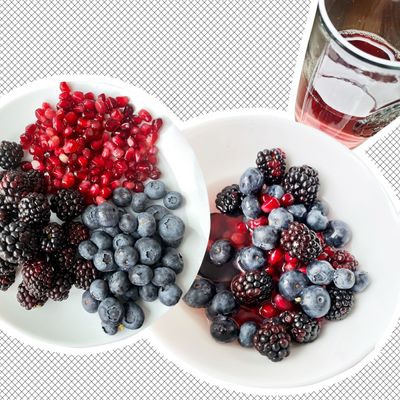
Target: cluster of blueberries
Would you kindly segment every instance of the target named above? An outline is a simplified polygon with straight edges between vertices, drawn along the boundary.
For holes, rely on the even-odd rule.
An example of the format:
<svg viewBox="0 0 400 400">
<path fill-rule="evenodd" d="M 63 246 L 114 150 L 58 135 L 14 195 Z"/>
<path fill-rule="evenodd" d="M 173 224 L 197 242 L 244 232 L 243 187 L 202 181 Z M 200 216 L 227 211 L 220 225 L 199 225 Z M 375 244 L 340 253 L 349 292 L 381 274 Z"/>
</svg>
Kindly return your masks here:
<svg viewBox="0 0 400 400">
<path fill-rule="evenodd" d="M 181 218 L 171 213 L 183 204 L 183 198 L 179 192 L 167 192 L 164 182 L 158 181 L 150 181 L 145 186 L 144 193 L 133 193 L 125 188 L 118 188 L 113 191 L 112 202 L 105 202 L 97 206 L 93 205 L 89 206 L 82 215 L 82 221 L 91 231 L 91 238 L 80 243 L 78 250 L 81 257 L 92 262 L 97 270 L 102 273 L 102 278 L 94 280 L 87 291 L 83 292 L 82 301 L 84 309 L 91 313 L 98 312 L 104 332 L 111 335 L 116 333 L 121 324 L 128 329 L 137 329 L 141 327 L 145 318 L 143 310 L 136 302 L 140 299 L 147 302 L 158 300 L 166 306 L 172 306 L 178 303 L 182 295 L 182 291 L 176 283 L 176 276 L 183 271 L 183 258 L 177 249 L 183 240 L 185 229 L 185 225 Z M 163 205 L 153 203 L 157 200 L 162 200 Z"/>
</svg>

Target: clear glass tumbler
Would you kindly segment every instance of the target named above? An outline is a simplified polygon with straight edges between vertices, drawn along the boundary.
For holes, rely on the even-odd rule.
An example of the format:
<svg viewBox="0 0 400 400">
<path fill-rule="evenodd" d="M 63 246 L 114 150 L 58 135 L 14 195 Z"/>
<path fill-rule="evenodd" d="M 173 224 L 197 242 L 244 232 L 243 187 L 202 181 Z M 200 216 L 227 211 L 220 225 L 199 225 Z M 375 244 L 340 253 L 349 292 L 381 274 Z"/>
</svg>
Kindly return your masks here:
<svg viewBox="0 0 400 400">
<path fill-rule="evenodd" d="M 374 134 L 400 115 L 400 49 L 400 0 L 320 0 L 305 58 L 296 101 L 296 120 L 317 128 L 333 136 L 352 149 Z"/>
</svg>

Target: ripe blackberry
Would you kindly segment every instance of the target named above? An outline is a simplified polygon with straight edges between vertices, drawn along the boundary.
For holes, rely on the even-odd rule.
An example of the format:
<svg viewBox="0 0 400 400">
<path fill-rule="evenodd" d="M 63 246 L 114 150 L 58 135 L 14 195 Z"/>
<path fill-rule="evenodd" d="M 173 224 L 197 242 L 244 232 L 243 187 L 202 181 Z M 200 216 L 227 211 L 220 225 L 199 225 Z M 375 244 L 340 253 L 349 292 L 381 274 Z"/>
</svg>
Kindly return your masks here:
<svg viewBox="0 0 400 400">
<path fill-rule="evenodd" d="M 18 207 L 18 216 L 19 220 L 26 223 L 30 225 L 40 226 L 44 226 L 49 223 L 51 214 L 50 206 L 47 200 L 47 196 L 43 194 L 37 193 L 30 193 L 25 197 L 20 200 Z"/>
<path fill-rule="evenodd" d="M 83 212 L 86 207 L 85 201 L 82 195 L 77 190 L 69 189 L 62 189 L 55 194 L 50 200 L 51 206 L 52 211 L 56 213 L 57 217 L 64 221 L 68 221 L 72 220 L 78 216 Z"/>
<path fill-rule="evenodd" d="M 62 301 L 67 299 L 69 295 L 70 290 L 73 284 L 73 279 L 72 275 L 59 272 L 56 275 L 54 280 L 53 287 L 47 292 L 48 298 L 49 298 L 55 301 Z"/>
<path fill-rule="evenodd" d="M 347 317 L 351 310 L 354 304 L 354 295 L 351 290 L 339 289 L 333 286 L 327 288 L 329 294 L 331 299 L 331 306 L 328 312 L 324 317 L 328 320 L 341 320 Z"/>
<path fill-rule="evenodd" d="M 3 214 L 2 221 L 10 221 L 7 223 L 9 223 L 18 219 L 18 207 L 20 199 L 20 195 L 14 196 L 6 196 L 0 195 L 0 210 Z"/>
<path fill-rule="evenodd" d="M 271 149 L 265 149 L 257 153 L 256 163 L 257 167 L 264 175 L 265 182 L 267 185 L 281 183 L 286 170 L 286 155 L 281 149 L 277 148 Z"/>
<path fill-rule="evenodd" d="M 46 294 L 49 289 L 52 288 L 55 275 L 55 271 L 53 266 L 48 263 L 45 259 L 40 259 L 33 261 L 27 261 L 22 264 L 22 273 L 23 281 L 27 290 L 28 290 L 30 294 L 37 298 L 42 298 L 47 297 Z"/>
<path fill-rule="evenodd" d="M 288 330 L 293 340 L 299 343 L 309 343 L 315 340 L 319 336 L 320 330 L 320 325 L 316 319 L 312 319 L 302 312 L 293 312 L 287 311 L 282 313 L 279 317 L 281 322 L 288 325 Z"/>
<path fill-rule="evenodd" d="M 90 235 L 90 230 L 85 225 L 80 222 L 70 222 L 63 225 L 66 237 L 66 242 L 71 246 L 78 246 L 81 242 L 89 239 Z"/>
<path fill-rule="evenodd" d="M 6 170 L 14 169 L 18 167 L 23 157 L 23 150 L 21 145 L 15 142 L 10 142 L 4 140 L 0 142 L 0 167 Z"/>
<path fill-rule="evenodd" d="M 242 303 L 247 305 L 258 304 L 269 298 L 270 298 L 273 287 L 273 282 L 271 277 L 263 271 L 250 271 L 252 272 L 247 272 L 236 275 L 232 280 L 231 285 L 231 290 L 235 297 Z"/>
<path fill-rule="evenodd" d="M 309 206 L 313 204 L 317 198 L 318 194 L 319 184 L 318 171 L 311 167 L 306 165 L 299 167 L 291 167 L 284 177 L 283 182 L 283 186 L 285 190 L 293 195 L 296 202 Z"/>
<path fill-rule="evenodd" d="M 259 329 L 257 331 L 254 336 L 253 341 L 254 346 L 259 353 L 268 357 L 272 361 L 276 362 L 282 360 L 290 354 L 291 337 L 287 331 L 287 326 L 279 321 L 270 319 Z"/>
<path fill-rule="evenodd" d="M 241 204 L 244 196 L 240 191 L 238 185 L 234 184 L 226 187 L 219 193 L 217 195 L 215 203 L 217 208 L 221 213 L 229 215 L 234 216 L 240 215 L 242 213 L 241 208 Z"/>
<path fill-rule="evenodd" d="M 92 282 L 100 276 L 100 274 L 91 261 L 89 261 L 82 259 L 77 259 L 75 263 L 75 287 L 82 289 L 87 290 Z"/>
<path fill-rule="evenodd" d="M 16 170 L 12 170 L 6 172 L 0 182 L 0 195 L 14 197 L 16 197 L 20 199 L 28 194 L 31 190 L 29 180 L 26 173 L 22 171 Z"/>
<path fill-rule="evenodd" d="M 38 234 L 32 227 L 21 221 L 16 221 L 6 225 L 0 235 L 0 258 L 12 264 L 17 264 L 33 258 L 36 256 L 39 246 Z"/>
<path fill-rule="evenodd" d="M 27 180 L 28 178 L 30 188 L 32 192 L 39 193 L 45 193 L 46 191 L 46 184 L 44 176 L 40 171 L 31 169 L 27 173 L 26 171 Z"/>
<path fill-rule="evenodd" d="M 5 261 L 0 259 L 0 290 L 4 291 L 8 290 L 15 281 L 16 273 L 16 265 L 14 264 L 10 264 Z"/>
<path fill-rule="evenodd" d="M 76 249 L 68 246 L 54 253 L 50 254 L 50 259 L 53 264 L 56 268 L 58 270 L 74 274 L 75 269 L 76 253 Z"/>
<path fill-rule="evenodd" d="M 47 300 L 46 298 L 37 298 L 30 294 L 24 283 L 23 282 L 18 286 L 17 299 L 18 301 L 25 309 L 30 310 L 35 307 L 42 306 L 44 305 Z"/>
<path fill-rule="evenodd" d="M 66 245 L 65 240 L 65 234 L 62 226 L 55 222 L 50 222 L 43 230 L 43 234 L 41 242 L 41 250 L 47 253 L 52 253 L 62 249 Z"/>
<path fill-rule="evenodd" d="M 359 263 L 358 262 L 352 254 L 345 250 L 338 249 L 338 250 L 333 251 L 328 260 L 335 269 L 340 268 L 344 268 L 349 269 L 353 271 L 356 271 L 358 267 Z"/>
<path fill-rule="evenodd" d="M 299 222 L 293 222 L 289 224 L 288 229 L 282 231 L 280 243 L 284 250 L 289 253 L 291 257 L 297 258 L 303 262 L 309 262 L 317 258 L 322 251 L 322 247 L 317 235 L 304 224 Z"/>
</svg>

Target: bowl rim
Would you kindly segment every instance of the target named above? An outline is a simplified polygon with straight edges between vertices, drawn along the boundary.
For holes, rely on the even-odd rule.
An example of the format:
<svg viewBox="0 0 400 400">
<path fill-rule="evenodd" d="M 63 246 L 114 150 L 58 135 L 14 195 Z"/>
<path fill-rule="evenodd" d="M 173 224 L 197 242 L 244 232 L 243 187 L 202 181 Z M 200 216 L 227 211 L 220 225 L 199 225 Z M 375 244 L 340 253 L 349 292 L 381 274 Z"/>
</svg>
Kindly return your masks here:
<svg viewBox="0 0 400 400">
<path fill-rule="evenodd" d="M 320 390 L 337 383 L 356 374 L 364 367 L 378 357 L 379 353 L 390 338 L 397 324 L 400 317 L 400 293 L 399 293 L 392 317 L 383 332 L 381 337 L 370 352 L 352 366 L 334 376 L 327 378 L 315 383 L 285 388 L 268 388 L 248 386 L 225 380 L 211 376 L 176 356 L 173 351 L 162 342 L 154 327 L 149 329 L 147 338 L 160 352 L 177 365 L 185 372 L 200 378 L 206 382 L 226 389 L 244 393 L 250 393 L 258 395 L 291 395 L 314 392 Z M 183 134 L 189 136 L 187 130 L 192 129 L 201 125 L 215 121 L 221 121 L 228 118 L 262 116 L 288 120 L 294 124 L 303 125 L 292 118 L 289 112 L 282 111 L 265 108 L 238 108 L 229 110 L 215 112 L 198 116 L 187 121 L 182 126 Z M 399 213 L 396 209 L 394 196 L 388 193 L 388 185 L 382 185 L 383 179 L 376 168 L 371 168 L 371 164 L 363 160 L 359 151 L 355 152 L 350 150 L 344 145 L 326 134 L 314 128 L 307 126 L 307 128 L 317 134 L 325 136 L 330 145 L 337 146 L 348 151 L 350 156 L 358 163 L 378 179 L 382 187 L 383 194 L 386 196 L 387 200 L 398 226 L 400 222 L 400 217 Z"/>
</svg>

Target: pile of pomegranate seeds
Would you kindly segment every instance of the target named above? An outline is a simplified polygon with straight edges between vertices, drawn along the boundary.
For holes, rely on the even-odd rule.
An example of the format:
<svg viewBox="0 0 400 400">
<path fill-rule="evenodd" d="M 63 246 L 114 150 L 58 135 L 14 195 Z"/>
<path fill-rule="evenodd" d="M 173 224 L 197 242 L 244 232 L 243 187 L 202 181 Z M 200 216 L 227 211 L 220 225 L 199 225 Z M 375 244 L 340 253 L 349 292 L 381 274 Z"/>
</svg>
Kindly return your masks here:
<svg viewBox="0 0 400 400">
<path fill-rule="evenodd" d="M 157 179 L 161 176 L 157 165 L 157 149 L 156 144 L 163 121 L 152 117 L 148 111 L 140 110 L 135 114 L 127 96 L 113 97 L 102 94 L 96 96 L 90 92 L 72 91 L 67 83 L 61 82 L 59 100 L 55 109 L 48 103 L 43 103 L 41 108 L 35 110 L 36 123 L 28 125 L 20 138 L 21 146 L 33 156 L 33 161 L 23 163 L 22 168 L 26 170 L 33 169 L 41 171 L 45 176 L 49 194 L 63 188 L 76 188 L 83 194 L 87 202 L 100 204 L 111 195 L 113 189 L 122 186 L 137 192 L 143 191 L 143 184 L 148 178 Z"/>
</svg>

